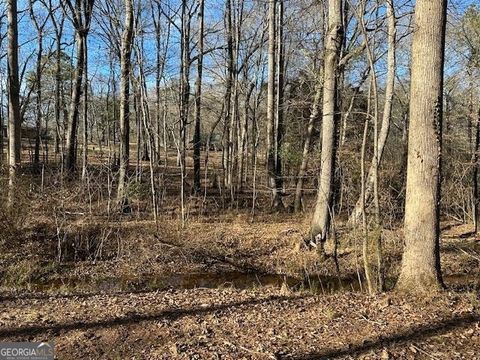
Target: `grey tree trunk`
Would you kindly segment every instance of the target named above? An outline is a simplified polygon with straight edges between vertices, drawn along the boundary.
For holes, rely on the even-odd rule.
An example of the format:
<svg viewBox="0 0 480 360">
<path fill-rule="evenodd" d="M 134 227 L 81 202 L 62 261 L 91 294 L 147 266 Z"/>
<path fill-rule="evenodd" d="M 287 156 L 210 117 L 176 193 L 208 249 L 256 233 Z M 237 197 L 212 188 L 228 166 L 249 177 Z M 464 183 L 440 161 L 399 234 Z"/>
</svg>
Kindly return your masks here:
<svg viewBox="0 0 480 360">
<path fill-rule="evenodd" d="M 276 49 L 277 53 L 277 82 L 276 105 L 276 115 L 274 140 L 275 142 L 275 181 L 279 203 L 273 206 L 278 206 L 283 205 L 280 195 L 283 190 L 281 151 L 284 139 L 284 132 L 285 94 L 285 70 L 284 19 L 284 0 L 278 0 L 277 25 L 277 45 Z"/>
<path fill-rule="evenodd" d="M 305 139 L 302 156 L 302 161 L 298 173 L 297 180 L 294 203 L 294 211 L 299 212 L 303 210 L 303 188 L 305 177 L 306 172 L 308 164 L 308 157 L 312 140 L 312 135 L 314 127 L 315 121 L 318 119 L 320 107 L 320 103 L 322 96 L 322 82 L 318 80 L 318 81 L 311 112 L 308 123 L 306 131 Z"/>
<path fill-rule="evenodd" d="M 82 181 L 85 181 L 87 176 L 88 156 L 88 47 L 87 36 L 84 39 L 84 55 L 85 59 L 84 64 L 84 70 L 83 77 L 84 75 L 83 84 L 83 136 L 82 169 Z"/>
<path fill-rule="evenodd" d="M 200 165 L 201 147 L 201 108 L 202 86 L 203 64 L 204 40 L 204 0 L 199 0 L 198 21 L 199 30 L 198 37 L 198 54 L 196 87 L 195 104 L 195 124 L 193 141 L 194 151 L 193 159 L 194 163 L 194 192 L 196 193 L 201 191 L 201 169 Z"/>
<path fill-rule="evenodd" d="M 29 2 L 30 12 L 30 16 L 37 33 L 37 52 L 35 76 L 36 104 L 36 115 L 35 128 L 36 132 L 35 137 L 34 160 L 34 166 L 37 171 L 39 170 L 40 156 L 41 129 L 42 121 L 42 67 L 43 45 L 43 40 L 44 28 L 48 19 L 48 15 L 43 22 L 39 22 L 35 15 L 33 7 L 34 2 L 31 0 Z"/>
<path fill-rule="evenodd" d="M 230 140 L 232 139 L 231 131 L 233 131 L 232 127 L 234 112 L 233 114 L 232 98 L 234 83 L 234 74 L 235 70 L 234 55 L 232 7 L 232 0 L 226 0 L 225 17 L 225 22 L 227 42 L 227 73 L 225 99 L 224 98 L 225 106 L 225 115 L 224 126 L 222 158 L 224 171 L 223 174 L 224 178 L 223 181 L 225 188 L 231 189 L 232 185 L 231 180 L 231 149 L 233 145 Z"/>
<path fill-rule="evenodd" d="M 277 41 L 276 31 L 277 7 L 277 0 L 269 0 L 268 27 L 269 38 L 268 45 L 268 81 L 267 104 L 267 150 L 267 163 L 268 185 L 272 192 L 272 208 L 278 208 L 282 206 L 281 193 L 281 189 L 278 188 L 277 158 L 277 140 L 276 111 L 276 94 L 275 87 L 277 68 L 276 69 L 277 61 L 276 51 Z"/>
<path fill-rule="evenodd" d="M 64 139 L 62 131 L 63 127 L 61 123 L 61 76 L 61 39 L 63 34 L 64 22 L 65 17 L 64 14 L 58 22 L 54 15 L 51 17 L 55 32 L 56 52 L 55 83 L 55 98 L 54 113 L 56 130 L 55 135 L 55 155 L 61 154 L 60 155 L 62 165 L 64 163 L 63 152 L 64 154 L 63 143 Z M 50 0 L 50 6 L 52 12 L 53 10 L 53 6 Z"/>
<path fill-rule="evenodd" d="M 390 128 L 393 96 L 395 83 L 396 63 L 396 23 L 393 0 L 387 0 L 388 38 L 387 71 L 386 83 L 385 100 L 381 129 L 378 135 L 376 154 L 372 160 L 366 179 L 365 194 L 365 204 L 368 204 L 374 194 L 375 182 L 375 178 L 378 171 L 378 167 L 381 163 L 385 146 L 388 138 Z M 361 204 L 361 199 L 359 198 L 353 211 L 348 221 L 352 224 L 356 224 L 362 215 Z"/>
<path fill-rule="evenodd" d="M 67 150 L 65 167 L 67 172 L 71 173 L 75 170 L 77 154 L 77 136 L 80 102 L 85 59 L 84 52 L 84 40 L 82 35 L 77 32 L 76 37 L 77 61 L 72 89 L 72 97 L 70 107 L 66 143 Z"/>
<path fill-rule="evenodd" d="M 180 80 L 180 110 L 179 108 L 180 117 L 179 156 L 181 172 L 181 200 L 182 228 L 185 224 L 186 219 L 185 206 L 186 170 L 186 146 L 188 119 L 189 115 L 190 91 L 190 41 L 191 17 L 186 0 L 182 0 L 181 15 L 181 19 L 182 23 L 181 28 L 181 51 Z"/>
<path fill-rule="evenodd" d="M 6 92 L 6 89 L 0 86 L 0 164 L 3 164 L 4 160 L 3 156 L 4 144 L 4 138 L 3 134 L 4 124 L 4 117 L 3 108 L 4 104 L 3 101 L 3 97 Z M 3 23 L 3 18 L 4 17 L 0 16 L 0 29 L 3 29 L 4 21 Z M 1 49 L 3 45 L 3 41 L 4 37 L 0 35 L 0 47 Z M 0 76 L 0 83 L 3 83 L 3 76 Z"/>
<path fill-rule="evenodd" d="M 69 121 L 66 139 L 67 154 L 66 155 L 65 164 L 67 172 L 73 173 L 76 167 L 77 149 L 77 138 L 79 115 L 80 101 L 82 90 L 83 75 L 85 70 L 85 46 L 90 26 L 94 2 L 94 0 L 76 0 L 74 5 L 70 0 L 65 0 L 61 2 L 64 9 L 69 11 L 73 25 L 75 29 L 75 36 L 77 61 L 72 88 L 72 95 L 69 116 Z"/>
<path fill-rule="evenodd" d="M 478 234 L 478 230 L 480 222 L 480 202 L 478 182 L 479 162 L 480 140 L 480 109 L 477 115 L 472 115 L 476 117 L 475 124 L 475 135 L 474 146 L 472 154 L 472 164 L 473 168 L 472 175 L 472 190 L 473 212 L 473 218 L 474 224 L 475 234 Z"/>
<path fill-rule="evenodd" d="M 423 293 L 438 290 L 442 283 L 439 250 L 439 224 L 441 169 L 443 80 L 447 0 L 417 0 L 415 8 L 415 29 L 412 48 L 412 64 L 408 148 L 407 180 L 404 230 L 405 236 L 405 245 L 400 276 L 396 286 L 398 290 L 413 293 Z"/>
<path fill-rule="evenodd" d="M 121 60 L 120 58 L 121 72 L 120 99 L 120 156 L 119 179 L 117 193 L 117 199 L 123 211 L 129 211 L 128 199 L 126 192 L 126 179 L 129 165 L 130 135 L 130 113 L 129 109 L 130 93 L 131 58 L 133 35 L 133 0 L 124 0 L 125 12 L 124 29 L 123 31 L 121 45 Z"/>
<path fill-rule="evenodd" d="M 8 30 L 8 104 L 9 111 L 8 124 L 8 158 L 9 172 L 8 203 L 12 207 L 15 201 L 16 185 L 16 176 L 17 168 L 20 164 L 21 160 L 21 125 L 20 104 L 19 95 L 20 91 L 18 63 L 18 39 L 17 0 L 9 0 L 7 4 Z"/>
<path fill-rule="evenodd" d="M 316 204 L 311 226 L 311 238 L 313 242 L 317 244 L 319 253 L 323 253 L 324 244 L 327 239 L 332 216 L 332 209 L 336 152 L 336 140 L 339 118 L 337 92 L 338 76 L 339 71 L 338 64 L 343 42 L 342 0 L 328 0 L 328 31 L 326 35 L 325 48 L 322 123 L 322 139 L 321 168 L 319 178 L 319 185 Z"/>
</svg>

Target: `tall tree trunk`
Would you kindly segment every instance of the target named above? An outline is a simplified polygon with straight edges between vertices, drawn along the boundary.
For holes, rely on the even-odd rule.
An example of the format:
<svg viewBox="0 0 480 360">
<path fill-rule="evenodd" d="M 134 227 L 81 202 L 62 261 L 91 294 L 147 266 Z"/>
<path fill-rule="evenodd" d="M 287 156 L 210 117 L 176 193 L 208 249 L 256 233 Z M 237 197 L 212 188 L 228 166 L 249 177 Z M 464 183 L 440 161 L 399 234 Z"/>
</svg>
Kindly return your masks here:
<svg viewBox="0 0 480 360">
<path fill-rule="evenodd" d="M 0 165 L 3 164 L 4 160 L 3 156 L 4 144 L 4 120 L 3 105 L 4 107 L 3 99 L 5 92 L 6 94 L 6 89 L 1 86 L 2 83 L 3 85 L 3 76 L 0 76 Z M 3 48 L 3 37 L 0 36 L 0 48 Z M 3 18 L 0 18 L 0 29 L 3 29 Z"/>
<path fill-rule="evenodd" d="M 231 158 L 231 149 L 233 145 L 231 142 L 233 129 L 232 130 L 233 116 L 234 116 L 232 108 L 232 97 L 234 81 L 234 74 L 235 70 L 234 57 L 233 29 L 232 10 L 232 0 L 226 0 L 225 15 L 225 22 L 227 42 L 227 65 L 225 101 L 225 113 L 222 156 L 223 154 L 222 162 L 224 173 L 224 179 L 223 183 L 225 188 L 231 188 L 231 176 L 230 172 L 232 159 Z"/>
<path fill-rule="evenodd" d="M 84 71 L 83 90 L 83 135 L 82 172 L 82 181 L 86 180 L 87 173 L 88 157 L 88 46 L 87 39 L 85 36 L 84 41 L 84 53 L 85 61 L 84 65 L 85 67 Z"/>
<path fill-rule="evenodd" d="M 154 19 L 155 35 L 156 41 L 156 59 L 155 84 L 156 102 L 155 106 L 156 112 L 155 116 L 156 124 L 155 145 L 157 157 L 156 161 L 158 165 L 160 162 L 160 151 L 161 137 L 160 135 L 162 131 L 161 120 L 161 88 L 162 66 L 162 61 L 160 49 L 161 45 L 161 30 L 160 25 L 158 21 L 160 19 Z M 154 14 L 154 18 L 157 16 Z"/>
<path fill-rule="evenodd" d="M 55 155 L 58 155 L 60 153 L 62 163 L 64 162 L 63 155 L 63 141 L 61 119 L 61 108 L 62 104 L 61 99 L 61 59 L 62 55 L 61 48 L 61 40 L 63 32 L 64 16 L 58 23 L 54 16 L 52 16 L 52 20 L 55 30 L 56 51 L 55 58 L 56 62 L 55 73 L 55 100 L 54 111 L 56 131 L 55 132 Z"/>
<path fill-rule="evenodd" d="M 198 52 L 197 73 L 195 97 L 195 123 L 193 143 L 194 151 L 193 157 L 194 165 L 194 192 L 196 193 L 201 191 L 201 170 L 200 166 L 201 144 L 201 108 L 202 86 L 203 64 L 204 40 L 204 0 L 198 0 L 199 4 L 198 17 L 198 24 L 199 28 L 198 39 Z"/>
<path fill-rule="evenodd" d="M 269 38 L 268 43 L 268 82 L 267 105 L 267 163 L 268 185 L 272 192 L 272 208 L 278 208 L 282 206 L 281 191 L 278 187 L 277 172 L 277 139 L 276 112 L 276 93 L 275 88 L 277 68 L 276 69 L 277 61 L 276 51 L 277 43 L 276 29 L 277 11 L 277 0 L 269 0 L 268 27 Z"/>
<path fill-rule="evenodd" d="M 371 110 L 371 100 L 372 84 L 375 80 L 372 79 L 369 85 L 367 103 L 367 110 L 365 118 L 362 144 L 361 151 L 361 191 L 360 196 L 361 206 L 362 228 L 363 237 L 362 242 L 362 254 L 365 277 L 369 294 L 374 294 L 369 255 L 370 256 L 369 248 L 368 225 L 365 204 L 365 157 L 368 133 L 369 122 Z M 372 74 L 373 79 L 374 74 Z"/>
<path fill-rule="evenodd" d="M 186 0 L 182 0 L 181 21 L 182 21 L 181 30 L 181 47 L 180 90 L 180 119 L 179 156 L 181 172 L 181 192 L 182 226 L 184 226 L 186 218 L 185 207 L 186 170 L 186 146 L 188 119 L 189 113 L 190 91 L 190 33 L 191 19 Z"/>
<path fill-rule="evenodd" d="M 404 232 L 405 236 L 405 245 L 400 276 L 397 285 L 397 289 L 412 293 L 421 293 L 439 289 L 442 283 L 440 266 L 439 245 L 439 215 L 440 205 L 442 125 L 443 86 L 446 16 L 447 0 L 417 0 L 415 8 L 415 31 L 413 37 L 411 86 L 406 199 Z"/>
<path fill-rule="evenodd" d="M 3 110 L 4 102 L 3 104 L 4 89 L 0 88 L 1 92 L 0 93 L 0 164 L 3 164 L 4 160 L 3 154 L 4 146 L 4 114 Z M 1 76 L 0 78 L 0 82 L 4 82 Z"/>
<path fill-rule="evenodd" d="M 39 22 L 36 17 L 34 11 L 34 2 L 31 0 L 29 2 L 30 12 L 30 16 L 37 33 L 37 52 L 35 76 L 35 81 L 34 85 L 36 92 L 36 103 L 35 136 L 34 159 L 34 167 L 37 171 L 39 170 L 40 156 L 41 131 L 42 121 L 42 67 L 43 45 L 43 32 L 46 21 Z"/>
<path fill-rule="evenodd" d="M 77 138 L 79 115 L 80 101 L 82 90 L 82 84 L 85 68 L 85 47 L 90 26 L 94 2 L 96 0 L 75 0 L 74 5 L 71 0 L 64 0 L 61 3 L 65 11 L 69 11 L 72 22 L 75 29 L 75 37 L 77 62 L 72 87 L 72 92 L 69 116 L 69 120 L 66 141 L 67 152 L 65 162 L 67 172 L 71 173 L 75 170 L 77 154 Z"/>
<path fill-rule="evenodd" d="M 78 31 L 76 31 L 76 40 L 77 61 L 72 89 L 72 94 L 69 115 L 66 145 L 67 150 L 66 159 L 66 171 L 70 173 L 75 172 L 77 153 L 77 135 L 79 115 L 80 101 L 82 89 L 82 84 L 85 62 L 85 52 L 84 43 L 85 45 L 84 36 Z"/>
<path fill-rule="evenodd" d="M 317 244 L 319 253 L 323 254 L 323 248 L 328 235 L 333 209 L 332 209 L 336 151 L 336 144 L 337 130 L 339 118 L 337 93 L 338 75 L 338 63 L 343 41 L 342 0 L 329 0 L 328 5 L 328 30 L 325 45 L 324 75 L 323 94 L 322 129 L 322 137 L 321 168 L 319 178 L 319 186 L 316 204 L 311 226 L 311 240 Z"/>
<path fill-rule="evenodd" d="M 133 0 L 124 0 L 125 12 L 125 19 L 124 28 L 122 36 L 121 49 L 121 60 L 120 58 L 121 72 L 120 101 L 120 134 L 121 138 L 120 145 L 120 157 L 119 180 L 117 192 L 117 199 L 123 211 L 130 211 L 126 191 L 126 180 L 129 164 L 130 136 L 130 113 L 129 109 L 130 89 L 131 59 L 133 32 Z"/>
<path fill-rule="evenodd" d="M 480 221 L 480 202 L 478 181 L 479 163 L 480 139 L 480 109 L 476 116 L 475 127 L 475 139 L 474 146 L 472 154 L 472 164 L 473 168 L 472 175 L 472 182 L 473 218 L 474 224 L 475 234 L 479 234 L 478 233 Z"/>
<path fill-rule="evenodd" d="M 8 0 L 8 51 L 8 106 L 9 110 L 8 125 L 8 156 L 9 173 L 8 204 L 12 207 L 15 201 L 16 185 L 16 172 L 21 160 L 21 123 L 19 95 L 20 91 L 18 63 L 18 39 L 17 0 Z"/>
<path fill-rule="evenodd" d="M 276 46 L 277 56 L 277 75 L 276 111 L 275 132 L 274 136 L 275 142 L 275 178 L 276 188 L 279 196 L 283 189 L 282 168 L 281 153 L 284 137 L 284 124 L 285 102 L 285 61 L 284 28 L 284 0 L 278 0 L 277 27 L 277 42 Z M 278 205 L 283 205 L 280 197 Z"/>
<path fill-rule="evenodd" d="M 318 119 L 320 107 L 320 103 L 322 95 L 322 82 L 319 80 L 317 80 L 317 84 L 314 99 L 312 106 L 312 110 L 310 115 L 306 130 L 304 145 L 302 155 L 302 159 L 297 177 L 297 181 L 294 202 L 294 211 L 299 212 L 303 210 L 303 188 L 305 177 L 306 172 L 308 164 L 308 157 L 312 140 L 312 135 L 314 127 L 315 121 Z"/>
<path fill-rule="evenodd" d="M 365 204 L 368 204 L 375 192 L 376 175 L 378 172 L 378 167 L 381 163 L 390 128 L 393 96 L 395 83 L 396 63 L 396 24 L 393 0 L 387 0 L 388 38 L 387 73 L 386 82 L 385 101 L 381 128 L 378 137 L 376 149 L 376 155 L 372 160 L 366 179 L 365 194 Z M 362 214 L 360 200 L 359 198 L 349 220 L 351 224 L 357 223 Z"/>
</svg>

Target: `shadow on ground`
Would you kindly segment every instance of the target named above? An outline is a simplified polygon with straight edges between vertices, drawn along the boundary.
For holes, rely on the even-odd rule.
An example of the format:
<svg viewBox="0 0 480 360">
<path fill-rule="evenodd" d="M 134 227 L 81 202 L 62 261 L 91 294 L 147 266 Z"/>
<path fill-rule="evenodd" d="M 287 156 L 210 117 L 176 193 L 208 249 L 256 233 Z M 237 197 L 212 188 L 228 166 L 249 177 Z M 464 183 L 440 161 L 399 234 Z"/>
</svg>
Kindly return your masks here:
<svg viewBox="0 0 480 360">
<path fill-rule="evenodd" d="M 480 314 L 468 314 L 460 316 L 456 316 L 452 318 L 439 321 L 432 324 L 425 324 L 411 327 L 401 332 L 377 339 L 377 340 L 369 342 L 363 342 L 359 344 L 351 344 L 346 348 L 336 348 L 326 349 L 322 352 L 283 357 L 282 359 L 299 360 L 321 360 L 334 359 L 347 356 L 357 356 L 373 350 L 379 350 L 387 346 L 406 343 L 413 340 L 417 341 L 459 329 L 467 327 L 476 322 L 480 322 Z"/>
<path fill-rule="evenodd" d="M 146 321 L 156 321 L 166 319 L 173 321 L 186 316 L 198 315 L 202 315 L 217 311 L 233 309 L 240 307 L 288 300 L 289 301 L 297 301 L 303 299 L 309 296 L 298 296 L 294 297 L 284 296 L 273 296 L 261 299 L 255 299 L 218 305 L 202 307 L 196 307 L 188 309 L 181 309 L 165 310 L 160 312 L 148 314 L 134 314 L 122 317 L 87 322 L 81 321 L 68 322 L 52 325 L 43 325 L 25 326 L 14 328 L 8 328 L 0 329 L 0 339 L 19 337 L 29 337 L 47 333 L 55 333 L 57 334 L 75 330 L 84 330 L 105 328 L 109 327 L 133 324 Z"/>
</svg>

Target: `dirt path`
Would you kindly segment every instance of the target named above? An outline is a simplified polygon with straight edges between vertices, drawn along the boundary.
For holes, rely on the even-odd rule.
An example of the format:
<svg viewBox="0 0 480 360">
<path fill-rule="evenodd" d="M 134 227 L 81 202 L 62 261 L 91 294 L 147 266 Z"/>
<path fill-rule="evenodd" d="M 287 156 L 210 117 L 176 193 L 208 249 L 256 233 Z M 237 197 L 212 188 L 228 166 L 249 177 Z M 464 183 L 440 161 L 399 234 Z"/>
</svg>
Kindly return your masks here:
<svg viewBox="0 0 480 360">
<path fill-rule="evenodd" d="M 478 294 L 447 294 L 431 299 L 414 299 L 416 304 L 400 296 L 389 294 L 373 297 L 355 293 L 315 296 L 305 293 L 290 294 L 279 290 L 261 290 L 241 291 L 230 289 L 197 289 L 193 290 L 153 292 L 133 294 L 67 296 L 27 295 L 20 298 L 3 297 L 0 303 L 0 340 L 55 340 L 58 359 L 311 359 L 480 359 L 480 316 Z"/>
</svg>

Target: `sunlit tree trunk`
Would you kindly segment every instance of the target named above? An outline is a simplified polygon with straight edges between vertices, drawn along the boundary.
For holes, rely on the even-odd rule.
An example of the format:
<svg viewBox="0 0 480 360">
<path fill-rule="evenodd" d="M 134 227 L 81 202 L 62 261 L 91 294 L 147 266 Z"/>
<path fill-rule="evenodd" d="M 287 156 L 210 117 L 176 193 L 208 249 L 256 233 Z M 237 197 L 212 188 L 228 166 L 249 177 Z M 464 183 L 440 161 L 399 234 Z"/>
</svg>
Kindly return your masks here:
<svg viewBox="0 0 480 360">
<path fill-rule="evenodd" d="M 15 201 L 16 185 L 16 173 L 21 160 L 21 126 L 20 103 L 19 95 L 20 91 L 18 63 L 18 39 L 17 0 L 9 0 L 7 4 L 8 28 L 8 106 L 9 110 L 8 125 L 8 157 L 9 173 L 8 204 L 12 207 Z"/>
<path fill-rule="evenodd" d="M 83 77 L 84 75 L 83 84 L 83 136 L 82 169 L 82 181 L 85 181 L 87 176 L 88 154 L 88 100 L 88 46 L 87 37 L 84 37 L 84 55 L 85 59 L 84 64 L 85 67 Z"/>
<path fill-rule="evenodd" d="M 272 192 L 272 208 L 278 208 L 282 206 L 281 191 L 278 187 L 277 160 L 278 162 L 277 151 L 278 128 L 276 121 L 276 95 L 277 65 L 277 55 L 276 51 L 277 45 L 277 0 L 269 0 L 268 27 L 269 38 L 268 43 L 268 68 L 267 113 L 267 163 L 268 185 Z"/>
<path fill-rule="evenodd" d="M 375 154 L 366 177 L 365 196 L 365 202 L 367 205 L 372 198 L 372 196 L 376 197 L 373 201 L 378 202 L 378 196 L 375 196 L 376 176 L 378 173 L 378 168 L 381 163 L 390 128 L 392 107 L 395 81 L 396 67 L 396 24 L 394 6 L 393 0 L 386 1 L 387 9 L 388 31 L 387 77 L 386 75 L 385 101 L 381 128 L 379 132 Z M 361 206 L 359 198 L 349 220 L 351 223 L 355 223 L 361 218 Z"/>
<path fill-rule="evenodd" d="M 180 106 L 179 110 L 180 116 L 180 129 L 179 144 L 178 148 L 179 152 L 179 159 L 181 174 L 181 198 L 182 226 L 185 225 L 186 217 L 185 209 L 186 171 L 186 158 L 187 130 L 189 113 L 190 93 L 190 66 L 191 60 L 190 55 L 190 37 L 191 17 L 187 2 L 186 0 L 182 0 L 181 13 L 181 28 L 180 77 L 180 84 L 179 88 L 180 92 Z"/>
<path fill-rule="evenodd" d="M 55 60 L 56 67 L 55 68 L 55 100 L 54 109 L 55 125 L 56 129 L 55 134 L 55 156 L 59 154 L 62 165 L 64 161 L 63 155 L 64 153 L 63 144 L 63 126 L 61 122 L 62 101 L 61 96 L 61 80 L 62 82 L 61 73 L 61 59 L 62 55 L 61 46 L 61 41 L 63 33 L 65 17 L 61 11 L 62 16 L 59 21 L 53 15 L 51 17 L 55 32 L 55 41 L 56 45 Z M 50 11 L 54 11 L 54 8 L 50 0 Z"/>
<path fill-rule="evenodd" d="M 231 176 L 230 172 L 232 159 L 231 158 L 231 148 L 232 130 L 231 125 L 233 121 L 233 111 L 232 102 L 234 82 L 234 70 L 235 72 L 234 55 L 233 30 L 232 0 L 226 0 L 225 9 L 225 23 L 227 43 L 226 78 L 226 89 L 224 101 L 225 105 L 225 112 L 223 141 L 222 160 L 223 172 L 224 180 L 223 178 L 224 187 L 230 189 L 232 185 L 231 182 Z"/>
<path fill-rule="evenodd" d="M 125 13 L 124 28 L 122 36 L 121 47 L 121 55 L 120 64 L 121 68 L 120 103 L 120 134 L 121 138 L 120 145 L 120 161 L 119 178 L 117 195 L 117 199 L 122 208 L 122 211 L 129 211 L 129 206 L 126 191 L 126 178 L 128 173 L 130 146 L 130 110 L 129 112 L 130 90 L 131 58 L 133 34 L 133 0 L 124 0 Z"/>
<path fill-rule="evenodd" d="M 317 244 L 319 253 L 323 254 L 323 246 L 327 238 L 332 216 L 332 209 L 336 151 L 336 140 L 339 117 L 337 93 L 338 75 L 338 63 L 343 41 L 342 0 L 329 0 L 328 5 L 328 31 L 326 35 L 325 48 L 324 73 L 323 94 L 322 129 L 322 137 L 321 168 L 319 178 L 319 185 L 316 204 L 311 226 L 311 237 L 313 242 Z"/>
<path fill-rule="evenodd" d="M 480 109 L 478 114 L 472 114 L 475 118 L 475 137 L 473 150 L 472 155 L 472 164 L 473 168 L 472 175 L 472 184 L 473 218 L 474 224 L 475 234 L 478 234 L 480 221 L 480 201 L 478 181 L 479 163 L 480 139 Z"/>
<path fill-rule="evenodd" d="M 201 108 L 202 86 L 203 64 L 204 40 L 204 0 L 198 0 L 198 4 L 199 8 L 198 13 L 198 46 L 197 74 L 195 96 L 195 113 L 194 136 L 193 140 L 194 152 L 193 158 L 194 164 L 194 192 L 198 193 L 201 189 L 201 170 L 200 166 L 201 144 Z"/>
<path fill-rule="evenodd" d="M 93 8 L 94 0 L 76 0 L 74 5 L 71 0 L 64 0 L 61 5 L 69 11 L 73 25 L 75 29 L 75 37 L 77 62 L 72 87 L 72 94 L 70 107 L 68 128 L 66 138 L 66 146 L 67 150 L 66 159 L 66 169 L 70 174 L 75 170 L 77 154 L 77 138 L 79 115 L 80 101 L 82 90 L 82 84 L 85 68 L 85 46 L 90 26 Z"/>
<path fill-rule="evenodd" d="M 35 75 L 35 82 L 34 84 L 36 92 L 36 113 L 35 128 L 36 132 L 35 137 L 34 160 L 34 166 L 36 170 L 38 170 L 40 159 L 41 125 L 42 127 L 42 67 L 43 45 L 44 28 L 47 22 L 48 17 L 43 21 L 39 21 L 36 16 L 34 10 L 34 1 L 30 0 L 29 2 L 30 10 L 30 16 L 37 33 L 37 53 Z"/>
<path fill-rule="evenodd" d="M 304 145 L 302 155 L 302 159 L 297 177 L 296 189 L 295 193 L 294 204 L 294 211 L 299 212 L 303 210 L 303 189 L 306 171 L 307 171 L 308 159 L 309 154 L 312 141 L 312 135 L 315 123 L 319 116 L 320 105 L 322 94 L 322 85 L 321 81 L 316 80 L 319 82 L 317 84 L 311 112 L 307 126 L 306 131 Z"/>
<path fill-rule="evenodd" d="M 400 276 L 397 285 L 397 289 L 412 293 L 428 292 L 439 289 L 442 283 L 440 266 L 439 245 L 439 222 L 440 200 L 442 131 L 443 81 L 447 0 L 417 0 L 415 8 L 415 30 L 413 34 L 411 88 L 410 104 L 406 198 L 404 231 L 405 237 L 405 245 Z"/>
<path fill-rule="evenodd" d="M 276 53 L 277 62 L 276 60 L 277 69 L 276 76 L 277 76 L 276 83 L 277 87 L 276 100 L 276 115 L 274 141 L 275 139 L 275 182 L 278 195 L 283 191 L 282 165 L 281 152 L 284 139 L 285 126 L 284 125 L 285 103 L 285 52 L 284 23 L 284 0 L 278 0 L 278 7 L 276 37 L 277 42 L 276 47 L 277 55 Z M 283 205 L 281 199 L 277 200 L 281 203 L 275 206 Z"/>
</svg>

